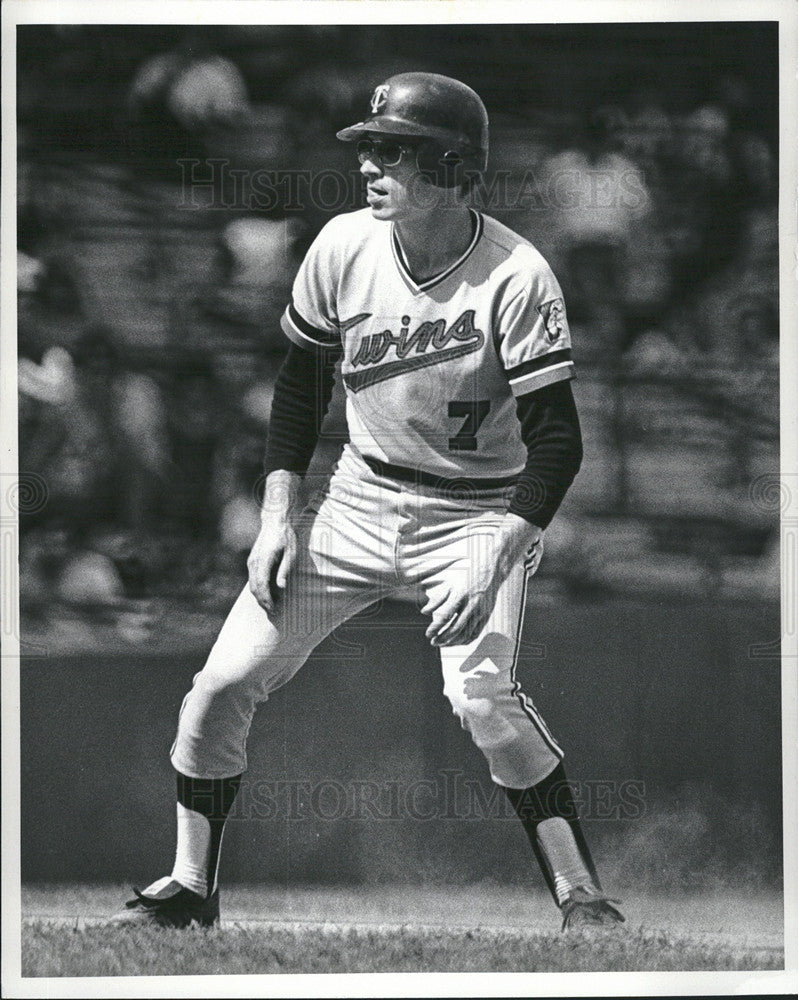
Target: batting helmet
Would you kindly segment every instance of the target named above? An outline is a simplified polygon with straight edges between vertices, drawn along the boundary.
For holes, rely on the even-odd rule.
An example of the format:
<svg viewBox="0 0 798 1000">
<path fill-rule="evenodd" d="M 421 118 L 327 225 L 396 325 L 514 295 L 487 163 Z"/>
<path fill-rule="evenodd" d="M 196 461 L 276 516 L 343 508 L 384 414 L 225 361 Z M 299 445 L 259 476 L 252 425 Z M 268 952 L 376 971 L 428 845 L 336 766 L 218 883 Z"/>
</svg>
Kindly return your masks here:
<svg viewBox="0 0 798 1000">
<path fill-rule="evenodd" d="M 488 115 L 482 100 L 471 88 L 459 81 L 439 74 L 412 72 L 393 76 L 375 88 L 371 98 L 370 113 L 364 120 L 338 132 L 336 137 L 344 141 L 355 141 L 367 133 L 378 133 L 398 138 L 423 139 L 417 158 L 419 169 L 438 185 L 449 187 L 462 183 L 468 173 L 483 172 L 487 166 L 488 146 Z"/>
</svg>

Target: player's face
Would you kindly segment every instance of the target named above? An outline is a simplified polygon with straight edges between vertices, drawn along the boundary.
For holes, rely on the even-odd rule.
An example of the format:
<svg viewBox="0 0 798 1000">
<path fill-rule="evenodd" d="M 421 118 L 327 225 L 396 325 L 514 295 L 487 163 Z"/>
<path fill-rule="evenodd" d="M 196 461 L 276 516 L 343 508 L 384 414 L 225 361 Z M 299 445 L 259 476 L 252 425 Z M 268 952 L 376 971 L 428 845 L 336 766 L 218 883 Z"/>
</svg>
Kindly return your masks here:
<svg viewBox="0 0 798 1000">
<path fill-rule="evenodd" d="M 375 218 L 386 221 L 394 221 L 427 214 L 432 206 L 432 186 L 419 170 L 416 161 L 417 149 L 405 140 L 396 140 L 383 137 L 369 136 L 358 143 L 358 157 L 361 163 L 360 172 L 366 180 L 366 198 Z"/>
</svg>

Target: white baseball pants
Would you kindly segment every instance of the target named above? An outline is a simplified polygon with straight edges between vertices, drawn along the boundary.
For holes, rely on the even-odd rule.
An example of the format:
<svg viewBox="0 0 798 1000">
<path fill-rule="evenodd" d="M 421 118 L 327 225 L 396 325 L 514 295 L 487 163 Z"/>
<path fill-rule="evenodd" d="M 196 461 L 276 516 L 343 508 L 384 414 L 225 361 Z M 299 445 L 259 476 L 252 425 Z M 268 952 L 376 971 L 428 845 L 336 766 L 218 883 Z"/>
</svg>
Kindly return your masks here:
<svg viewBox="0 0 798 1000">
<path fill-rule="evenodd" d="M 459 576 L 467 582 L 476 554 L 489 555 L 497 522 L 507 510 L 506 492 L 496 490 L 461 499 L 444 497 L 437 490 L 376 475 L 348 445 L 326 491 L 312 500 L 298 521 L 298 556 L 275 615 L 265 613 L 246 586 L 235 603 L 202 670 L 196 676 L 182 706 L 171 758 L 175 769 L 191 777 L 222 778 L 242 773 L 247 768 L 246 743 L 255 708 L 299 670 L 315 647 L 342 622 L 381 598 L 405 595 L 424 603 Z M 492 779 L 500 785 L 526 789 L 550 773 L 563 754 L 530 699 L 521 691 L 515 672 L 526 595 L 527 569 L 520 562 L 501 585 L 493 611 L 480 635 L 469 644 L 440 648 L 444 696 L 487 760 Z"/>
</svg>

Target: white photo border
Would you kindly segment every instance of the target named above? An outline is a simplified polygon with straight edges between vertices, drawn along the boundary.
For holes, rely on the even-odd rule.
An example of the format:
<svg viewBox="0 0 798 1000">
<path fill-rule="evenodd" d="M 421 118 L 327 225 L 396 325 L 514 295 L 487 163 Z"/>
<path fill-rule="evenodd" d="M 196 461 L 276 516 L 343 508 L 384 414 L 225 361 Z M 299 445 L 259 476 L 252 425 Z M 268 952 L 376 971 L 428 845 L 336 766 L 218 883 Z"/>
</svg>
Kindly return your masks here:
<svg viewBox="0 0 798 1000">
<path fill-rule="evenodd" d="M 490 4 L 468 0 L 159 0 L 138 0 L 121 7 L 107 0 L 7 0 L 2 6 L 2 306 L 0 346 L 0 462 L 4 477 L 18 474 L 16 386 L 16 26 L 23 24 L 75 23 L 90 24 L 371 24 L 428 23 L 432 17 L 440 24 L 761 21 L 779 21 L 780 95 L 780 146 L 779 163 L 781 462 L 782 482 L 798 475 L 798 280 L 796 276 L 796 194 L 798 175 L 798 6 L 788 0 L 639 0 L 561 0 L 556 5 L 500 0 Z M 2 991 L 5 996 L 92 997 L 275 996 L 463 996 L 684 995 L 789 993 L 798 989 L 798 795 L 798 636 L 782 629 L 782 676 L 784 827 L 785 972 L 563 973 L 298 975 L 21 979 L 21 920 L 20 853 L 19 643 L 10 630 L 3 630 L 2 669 Z M 2 557 L 3 612 L 19 616 L 16 537 L 13 531 L 4 533 Z M 794 621 L 798 598 L 798 567 L 785 548 L 791 536 L 782 518 L 782 623 Z M 0 527 L 12 524 L 15 515 L 6 495 L 0 496 Z M 798 533 L 798 489 L 793 508 Z"/>
</svg>

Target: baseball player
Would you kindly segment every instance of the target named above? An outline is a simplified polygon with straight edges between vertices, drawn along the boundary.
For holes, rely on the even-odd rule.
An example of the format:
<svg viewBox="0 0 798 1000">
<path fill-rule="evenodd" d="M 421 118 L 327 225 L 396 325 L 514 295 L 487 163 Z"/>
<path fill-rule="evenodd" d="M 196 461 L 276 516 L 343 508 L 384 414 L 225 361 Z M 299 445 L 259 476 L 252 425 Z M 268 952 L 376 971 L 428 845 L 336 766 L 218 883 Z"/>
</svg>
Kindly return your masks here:
<svg viewBox="0 0 798 1000">
<path fill-rule="evenodd" d="M 376 86 L 365 119 L 337 134 L 355 147 L 369 207 L 334 218 L 321 230 L 300 268 L 281 325 L 291 344 L 277 379 L 270 422 L 261 530 L 248 560 L 249 578 L 183 704 L 171 756 L 177 775 L 178 848 L 172 873 L 137 893 L 119 919 L 168 926 L 213 923 L 219 919 L 218 866 L 224 824 L 246 765 L 246 740 L 256 706 L 293 676 L 324 637 L 354 614 L 387 595 L 417 599 L 429 621 L 425 635 L 440 652 L 444 696 L 485 757 L 493 780 L 505 791 L 523 824 L 565 927 L 579 921 L 613 923 L 625 919 L 601 890 L 562 765 L 562 751 L 515 675 L 527 584 L 542 558 L 543 534 L 581 464 L 581 434 L 569 381 L 573 376 L 570 336 L 561 291 L 547 263 L 530 243 L 465 202 L 470 186 L 487 166 L 488 116 L 479 95 L 459 81 L 429 73 L 404 73 Z M 350 437 L 327 488 L 298 511 L 298 487 L 310 461 L 333 388 L 333 366 L 340 360 Z"/>
</svg>

